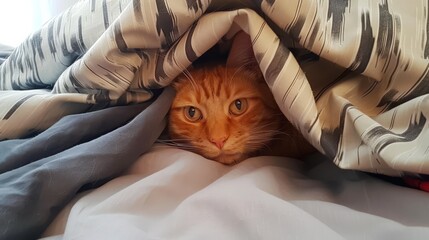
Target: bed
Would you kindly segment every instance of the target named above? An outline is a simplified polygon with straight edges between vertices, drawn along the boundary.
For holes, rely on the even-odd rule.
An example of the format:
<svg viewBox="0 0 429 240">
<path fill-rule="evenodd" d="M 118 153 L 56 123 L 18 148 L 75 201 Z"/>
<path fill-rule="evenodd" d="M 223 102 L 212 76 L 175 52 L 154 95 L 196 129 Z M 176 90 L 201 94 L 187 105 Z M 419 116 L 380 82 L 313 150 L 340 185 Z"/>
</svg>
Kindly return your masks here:
<svg viewBox="0 0 429 240">
<path fill-rule="evenodd" d="M 429 170 L 428 111 L 428 2 L 420 1 L 405 4 L 399 1 L 253 1 L 118 0 L 114 1 L 81 0 L 48 22 L 14 49 L 0 47 L 0 212 L 0 239 L 347 239 L 425 239 L 429 236 L 428 177 Z M 176 76 L 215 46 L 226 47 L 237 31 L 245 31 L 251 38 L 256 59 L 279 106 L 285 115 L 319 152 L 302 159 L 268 156 L 253 157 L 233 166 L 222 165 L 191 152 L 164 145 L 157 140 L 166 128 L 166 118 L 175 91 L 169 86 Z"/>
</svg>

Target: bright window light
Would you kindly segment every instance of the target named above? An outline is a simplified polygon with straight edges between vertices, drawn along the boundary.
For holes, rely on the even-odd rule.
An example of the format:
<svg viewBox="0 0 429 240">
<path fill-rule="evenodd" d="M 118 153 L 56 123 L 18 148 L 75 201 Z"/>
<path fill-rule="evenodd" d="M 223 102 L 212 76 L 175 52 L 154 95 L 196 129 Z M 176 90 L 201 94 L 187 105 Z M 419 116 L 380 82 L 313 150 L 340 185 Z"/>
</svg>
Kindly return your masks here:
<svg viewBox="0 0 429 240">
<path fill-rule="evenodd" d="M 41 27 L 46 22 L 57 14 L 61 12 L 78 0 L 0 0 L 0 44 L 8 45 L 14 47 L 20 44 L 24 40 L 33 32 Z"/>
</svg>

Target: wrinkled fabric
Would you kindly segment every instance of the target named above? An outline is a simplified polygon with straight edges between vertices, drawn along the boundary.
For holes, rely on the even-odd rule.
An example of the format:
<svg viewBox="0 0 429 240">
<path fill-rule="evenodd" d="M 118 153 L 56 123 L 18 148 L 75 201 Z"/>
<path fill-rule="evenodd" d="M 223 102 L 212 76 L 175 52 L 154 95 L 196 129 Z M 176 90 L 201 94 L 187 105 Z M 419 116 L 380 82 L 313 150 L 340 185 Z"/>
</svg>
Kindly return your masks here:
<svg viewBox="0 0 429 240">
<path fill-rule="evenodd" d="M 160 133 L 170 102 L 166 100 L 151 102 L 160 90 L 170 85 L 174 78 L 217 43 L 227 44 L 236 32 L 244 30 L 251 38 L 256 60 L 275 99 L 284 114 L 316 148 L 341 168 L 358 170 L 395 176 L 429 174 L 428 94 L 428 2 L 419 0 L 408 3 L 401 1 L 281 0 L 236 0 L 232 1 L 208 0 L 108 0 L 104 1 L 82 0 L 47 23 L 12 51 L 0 66 L 0 141 L 2 158 L 0 179 L 0 206 L 1 236 L 23 237 L 27 234 L 37 234 L 68 200 L 85 185 L 111 178 L 136 159 L 138 155 L 148 149 Z M 98 110 L 116 106 L 120 107 L 142 103 L 149 104 L 143 114 L 140 124 L 125 124 L 135 112 L 125 115 L 105 128 L 86 129 L 85 117 L 68 122 L 63 117 L 92 112 L 103 124 L 111 120 Z M 69 133 L 71 142 L 59 144 L 66 136 L 59 133 Z M 57 123 L 63 127 L 59 130 L 49 129 Z M 313 57 L 307 58 L 302 52 L 310 53 Z M 57 196 L 51 201 L 45 196 Z M 107 156 L 108 161 L 98 161 Z"/>
<path fill-rule="evenodd" d="M 183 0 L 141 1 L 87 1 L 80 1 L 63 13 L 49 22 L 23 42 L 0 67 L 0 139 L 19 138 L 45 130 L 65 115 L 87 111 L 89 106 L 96 108 L 148 101 L 153 95 L 152 91 L 166 86 L 189 65 L 219 41 L 226 41 L 241 29 L 250 35 L 255 56 L 279 106 L 287 117 L 309 140 L 316 148 L 331 158 L 339 167 L 395 175 L 401 175 L 408 172 L 429 174 L 427 151 L 429 147 L 427 113 L 428 35 L 426 26 L 428 1 L 414 1 L 411 5 L 398 1 L 353 2 L 336 0 L 316 2 L 310 0 L 290 1 L 187 1 Z M 304 61 L 289 51 L 292 47 L 310 51 L 319 56 L 316 60 Z"/>
<path fill-rule="evenodd" d="M 78 198 L 70 208 L 69 214 L 61 214 L 48 229 L 46 236 L 59 235 L 64 239 L 222 239 L 230 240 L 241 239 L 374 239 L 427 239 L 429 232 L 429 209 L 427 205 L 427 193 L 393 185 L 359 172 L 341 170 L 318 154 L 308 157 L 305 162 L 294 159 L 268 156 L 262 156 L 249 159 L 231 167 L 208 160 L 196 154 L 174 148 L 157 145 L 139 159 L 121 176 L 93 191 L 88 192 Z M 66 215 L 66 224 L 60 224 Z"/>
<path fill-rule="evenodd" d="M 117 176 L 130 166 L 139 156 L 148 150 L 162 132 L 165 126 L 165 118 L 171 102 L 174 95 L 172 89 L 168 89 L 154 102 L 150 106 L 140 105 L 124 108 L 111 108 L 89 114 L 71 116 L 60 121 L 41 136 L 37 136 L 32 139 L 0 142 L 0 151 L 11 152 L 6 156 L 2 154 L 0 161 L 7 163 L 1 165 L 0 184 L 0 239 L 33 239 L 39 236 L 57 214 L 80 190 L 96 187 Z M 12 169 L 11 160 L 20 164 Z M 74 129 L 73 134 L 69 136 L 68 131 Z"/>
</svg>

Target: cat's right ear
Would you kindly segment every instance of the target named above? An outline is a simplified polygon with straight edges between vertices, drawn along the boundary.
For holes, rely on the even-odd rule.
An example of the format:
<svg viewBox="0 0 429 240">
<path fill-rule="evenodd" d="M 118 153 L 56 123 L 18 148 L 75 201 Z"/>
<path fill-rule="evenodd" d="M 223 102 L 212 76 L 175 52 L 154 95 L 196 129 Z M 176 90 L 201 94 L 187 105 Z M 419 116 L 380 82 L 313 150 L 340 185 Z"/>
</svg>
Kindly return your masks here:
<svg viewBox="0 0 429 240">
<path fill-rule="evenodd" d="M 228 56 L 226 65 L 230 67 L 243 67 L 243 66 L 251 68 L 258 64 L 257 63 L 254 54 L 251 40 L 249 35 L 243 31 L 239 31 L 233 38 L 230 50 Z"/>
</svg>

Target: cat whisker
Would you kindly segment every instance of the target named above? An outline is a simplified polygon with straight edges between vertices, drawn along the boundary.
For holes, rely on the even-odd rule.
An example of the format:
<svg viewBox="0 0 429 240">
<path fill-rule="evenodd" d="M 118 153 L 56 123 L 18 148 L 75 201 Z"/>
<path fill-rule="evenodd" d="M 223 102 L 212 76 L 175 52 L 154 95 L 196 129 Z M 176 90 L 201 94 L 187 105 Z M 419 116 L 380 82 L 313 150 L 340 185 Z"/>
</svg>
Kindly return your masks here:
<svg viewBox="0 0 429 240">
<path fill-rule="evenodd" d="M 283 132 L 276 130 L 263 130 L 259 131 L 254 131 L 246 141 L 246 145 L 249 147 L 254 148 L 254 150 L 256 150 L 264 146 L 266 146 L 273 140 L 278 140 L 282 139 L 279 135 L 283 134 Z"/>
<path fill-rule="evenodd" d="M 176 147 L 185 150 L 187 150 L 195 152 L 199 150 L 199 148 L 190 144 L 189 145 L 190 139 L 185 139 L 185 138 L 183 139 L 171 139 L 157 140 L 157 142 L 170 146 Z"/>
<path fill-rule="evenodd" d="M 199 149 L 190 145 L 184 144 L 166 144 L 169 146 L 176 147 L 183 150 L 187 150 L 195 152 Z"/>
<path fill-rule="evenodd" d="M 197 84 L 191 73 L 190 73 L 188 69 L 184 69 L 186 70 L 183 70 L 183 74 L 186 78 L 187 79 L 188 79 L 191 84 L 192 87 L 195 92 L 197 92 L 198 91 Z"/>
<path fill-rule="evenodd" d="M 175 62 L 178 69 L 185 78 L 189 80 L 195 92 L 197 88 L 196 87 L 197 85 L 190 72 L 189 69 L 188 69 L 191 64 L 187 66 L 183 65 L 182 65 L 178 62 L 173 59 Z M 163 56 L 164 58 L 167 56 L 168 52 L 164 53 L 162 52 L 158 52 L 158 55 Z M 178 80 L 176 77 L 176 81 Z"/>
<path fill-rule="evenodd" d="M 232 83 L 236 75 L 240 73 L 240 71 L 244 70 L 245 68 L 245 66 L 243 65 L 239 67 L 234 71 L 234 72 L 231 78 L 227 78 L 230 79 L 230 80 Z"/>
<path fill-rule="evenodd" d="M 175 145 L 186 144 L 186 141 L 184 140 L 178 140 L 164 139 L 160 140 L 162 139 L 158 139 L 156 142 L 165 144 L 170 145 Z"/>
<path fill-rule="evenodd" d="M 284 135 L 289 134 L 284 131 L 274 129 L 274 130 L 256 129 L 255 128 L 252 132 L 251 137 L 257 137 L 259 136 L 272 138 L 273 136 L 280 135 Z"/>
<path fill-rule="evenodd" d="M 256 126 L 256 131 L 261 130 L 265 130 L 265 129 L 270 127 L 274 125 L 276 125 L 276 123 L 274 122 L 271 122 L 262 124 Z"/>
<path fill-rule="evenodd" d="M 231 78 L 229 78 L 231 82 L 232 81 L 233 81 L 236 75 L 240 73 L 241 71 L 245 71 L 247 69 L 251 69 L 255 63 L 254 59 L 250 58 L 242 60 L 242 61 L 240 66 L 236 68 Z M 255 73 L 258 71 L 251 71 L 249 72 Z M 262 78 L 262 75 L 261 76 Z"/>
</svg>

